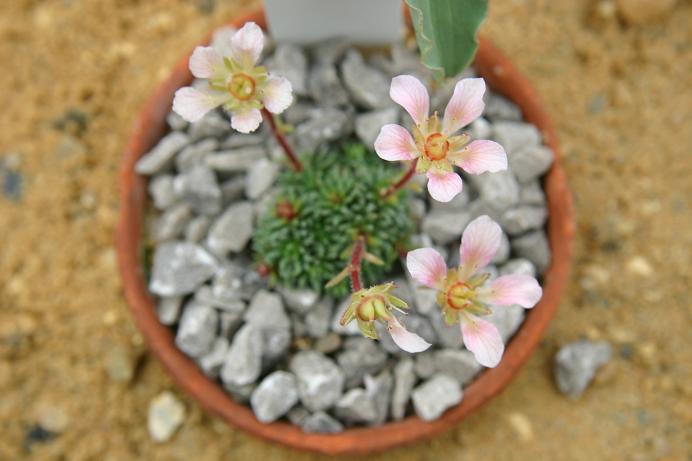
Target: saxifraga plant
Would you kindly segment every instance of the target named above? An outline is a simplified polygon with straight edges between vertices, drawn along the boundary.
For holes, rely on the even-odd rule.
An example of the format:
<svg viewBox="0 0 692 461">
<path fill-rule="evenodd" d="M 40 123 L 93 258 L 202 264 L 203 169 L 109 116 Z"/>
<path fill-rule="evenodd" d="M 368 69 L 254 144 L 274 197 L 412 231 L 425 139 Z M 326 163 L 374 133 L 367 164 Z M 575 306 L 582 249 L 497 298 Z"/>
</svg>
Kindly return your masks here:
<svg viewBox="0 0 692 461">
<path fill-rule="evenodd" d="M 362 144 L 353 142 L 334 147 L 328 151 L 302 156 L 303 171 L 286 170 L 279 178 L 277 199 L 261 219 L 253 238 L 253 248 L 258 262 L 268 268 L 277 282 L 288 287 L 307 288 L 336 297 L 343 297 L 350 292 L 349 281 L 344 278 L 325 290 L 325 285 L 347 265 L 355 242 L 360 235 L 365 239 L 367 254 L 361 271 L 365 284 L 373 284 L 382 279 L 399 257 L 413 228 L 408 206 L 410 191 L 402 188 L 386 198 L 380 193 L 401 175 L 400 169 L 382 162 Z"/>
</svg>

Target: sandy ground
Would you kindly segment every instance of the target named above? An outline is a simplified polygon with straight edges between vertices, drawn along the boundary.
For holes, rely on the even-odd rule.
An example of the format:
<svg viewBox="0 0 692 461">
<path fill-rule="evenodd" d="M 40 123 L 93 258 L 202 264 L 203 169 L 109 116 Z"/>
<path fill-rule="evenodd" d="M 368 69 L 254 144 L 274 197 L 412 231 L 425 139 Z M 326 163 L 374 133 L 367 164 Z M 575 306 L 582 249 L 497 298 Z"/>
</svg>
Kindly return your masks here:
<svg viewBox="0 0 692 461">
<path fill-rule="evenodd" d="M 482 410 L 433 442 L 383 454 L 371 459 L 425 460 L 442 459 L 689 460 L 692 453 L 692 368 L 690 307 L 692 227 L 691 96 L 690 92 L 692 4 L 682 0 L 659 19 L 631 25 L 622 21 L 613 2 L 605 1 L 493 0 L 490 19 L 484 30 L 534 82 L 559 126 L 565 165 L 575 196 L 579 222 L 575 271 L 564 301 L 540 348 L 510 387 Z M 154 444 L 146 431 L 148 401 L 163 390 L 178 391 L 146 348 L 130 317 L 122 295 L 112 243 L 118 205 L 116 178 L 121 153 L 137 110 L 173 63 L 209 30 L 253 3 L 233 0 L 1 0 L 0 4 L 0 82 L 2 106 L 0 152 L 4 167 L 22 174 L 20 199 L 0 198 L 0 460 L 300 460 L 319 459 L 261 442 L 204 413 L 184 395 L 186 421 L 170 443 Z M 570 401 L 556 392 L 551 375 L 552 356 L 560 344 L 583 337 L 608 339 L 615 347 L 615 357 L 580 401 Z M 633 11 L 646 16 L 666 1 L 619 0 L 619 4 L 650 4 Z M 59 433 L 45 440 L 38 424 Z M 126 373 L 133 359 L 137 364 L 132 380 Z M 4 174 L 6 189 L 14 181 Z"/>
</svg>

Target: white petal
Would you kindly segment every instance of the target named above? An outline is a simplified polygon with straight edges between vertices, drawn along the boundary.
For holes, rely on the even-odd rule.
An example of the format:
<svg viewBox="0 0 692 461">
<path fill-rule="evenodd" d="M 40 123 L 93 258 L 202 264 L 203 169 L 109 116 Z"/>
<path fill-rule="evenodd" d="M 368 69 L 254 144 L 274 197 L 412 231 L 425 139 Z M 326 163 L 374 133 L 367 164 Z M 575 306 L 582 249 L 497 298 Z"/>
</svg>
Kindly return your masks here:
<svg viewBox="0 0 692 461">
<path fill-rule="evenodd" d="M 461 151 L 460 160 L 456 161 L 455 164 L 470 174 L 478 175 L 487 172 L 497 172 L 507 169 L 507 156 L 502 146 L 495 142 L 487 140 L 476 140 L 472 142 Z"/>
<path fill-rule="evenodd" d="M 517 304 L 526 308 L 531 308 L 537 304 L 542 295 L 542 289 L 535 278 L 529 275 L 521 274 L 512 274 L 499 277 L 491 282 L 487 292 L 479 296 L 485 302 L 501 306 L 507 306 Z"/>
<path fill-rule="evenodd" d="M 421 248 L 415 250 L 409 251 L 406 257 L 406 262 L 407 268 L 412 277 L 420 283 L 431 288 L 440 288 L 447 274 L 447 267 L 445 262 L 441 255 L 435 250 L 431 248 Z"/>
<path fill-rule="evenodd" d="M 249 133 L 255 131 L 259 126 L 262 120 L 262 115 L 259 109 L 252 108 L 248 109 L 243 109 L 232 111 L 231 124 L 232 128 L 242 133 Z"/>
<path fill-rule="evenodd" d="M 427 349 L 432 345 L 416 334 L 408 331 L 404 327 L 393 315 L 391 320 L 389 321 L 388 330 L 392 338 L 397 345 L 399 347 L 406 352 L 413 353 L 421 352 Z"/>
<path fill-rule="evenodd" d="M 414 141 L 410 133 L 404 127 L 394 124 L 387 124 L 382 127 L 378 136 L 374 143 L 375 150 L 378 156 L 384 160 L 391 161 L 410 160 L 418 156 L 418 152 Z"/>
<path fill-rule="evenodd" d="M 281 113 L 289 107 L 293 101 L 292 88 L 291 83 L 285 77 L 270 76 L 264 88 L 263 101 L 262 101 L 267 110 L 272 113 L 277 114 Z"/>
<path fill-rule="evenodd" d="M 261 54 L 264 44 L 264 36 L 260 27 L 253 22 L 248 22 L 233 36 L 231 44 L 232 54 L 234 59 L 246 66 L 251 66 L 257 63 Z"/>
<path fill-rule="evenodd" d="M 225 102 L 228 97 L 226 93 L 216 91 L 209 89 L 200 89 L 189 87 L 183 87 L 176 91 L 173 103 L 173 109 L 176 113 L 189 122 L 193 123 L 198 121 L 207 113 Z"/>
<path fill-rule="evenodd" d="M 443 131 L 449 135 L 470 123 L 481 115 L 484 109 L 485 105 L 483 98 L 485 91 L 485 81 L 481 78 L 467 78 L 461 80 L 456 84 L 453 95 L 448 104 L 445 110 L 443 121 Z"/>
<path fill-rule="evenodd" d="M 191 56 L 189 62 L 189 68 L 193 75 L 198 78 L 211 78 L 214 74 L 223 69 L 224 64 L 223 59 L 212 47 L 196 47 Z"/>
<path fill-rule="evenodd" d="M 461 328 L 464 343 L 467 349 L 473 353 L 476 360 L 482 365 L 486 367 L 493 368 L 498 365 L 502 357 L 504 350 L 504 345 L 500 334 L 496 327 L 490 322 L 474 316 L 468 315 L 462 319 Z"/>
<path fill-rule="evenodd" d="M 390 90 L 390 98 L 405 109 L 417 124 L 421 124 L 428 118 L 429 112 L 429 96 L 426 88 L 418 79 L 410 75 L 400 75 L 392 79 Z"/>
<path fill-rule="evenodd" d="M 499 225 L 486 215 L 483 215 L 473 220 L 465 229 L 462 236 L 460 250 L 460 265 L 467 267 L 470 274 L 488 265 L 500 246 L 502 241 L 502 231 Z"/>
<path fill-rule="evenodd" d="M 451 172 L 447 173 L 439 173 L 431 171 L 428 171 L 427 175 L 428 179 L 428 190 L 432 198 L 440 202 L 450 202 L 455 196 L 461 192 L 463 185 L 461 177 L 456 173 Z"/>
<path fill-rule="evenodd" d="M 219 55 L 228 57 L 232 56 L 232 49 L 231 45 L 233 37 L 237 31 L 237 29 L 233 27 L 229 26 L 224 26 L 214 31 L 211 42 L 211 47 L 213 47 Z"/>
</svg>

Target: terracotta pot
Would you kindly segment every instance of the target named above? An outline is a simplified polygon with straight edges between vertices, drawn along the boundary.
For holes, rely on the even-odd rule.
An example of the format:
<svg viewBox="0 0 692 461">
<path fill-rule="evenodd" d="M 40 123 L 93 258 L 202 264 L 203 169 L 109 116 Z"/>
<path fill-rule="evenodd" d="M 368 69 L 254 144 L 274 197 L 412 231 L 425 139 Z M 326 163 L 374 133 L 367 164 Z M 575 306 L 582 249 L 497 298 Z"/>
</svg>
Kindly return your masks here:
<svg viewBox="0 0 692 461">
<path fill-rule="evenodd" d="M 170 109 L 175 90 L 189 83 L 192 78 L 187 66 L 189 52 L 176 65 L 169 76 L 156 90 L 139 115 L 126 148 L 120 174 L 120 213 L 117 231 L 117 253 L 126 298 L 137 325 L 154 353 L 177 383 L 206 409 L 218 415 L 235 426 L 256 436 L 294 448 L 326 454 L 367 454 L 428 439 L 451 427 L 487 402 L 505 388 L 530 356 L 555 312 L 568 276 L 571 262 L 574 230 L 573 204 L 564 173 L 559 164 L 559 150 L 555 128 L 531 85 L 498 50 L 483 38 L 474 66 L 493 89 L 507 96 L 522 108 L 525 118 L 540 129 L 556 156 L 556 161 L 545 179 L 545 187 L 549 208 L 548 232 L 552 254 L 552 263 L 544 277 L 544 296 L 538 305 L 529 311 L 524 324 L 507 345 L 503 360 L 497 368 L 485 371 L 465 389 L 463 401 L 434 422 L 425 422 L 414 416 L 401 421 L 374 428 L 356 428 L 332 435 L 309 434 L 292 425 L 282 422 L 267 424 L 260 423 L 248 407 L 234 402 L 220 386 L 205 376 L 192 361 L 175 346 L 172 331 L 158 321 L 154 298 L 149 294 L 140 258 L 144 217 L 147 199 L 146 180 L 133 172 L 138 159 L 152 148 L 166 131 L 165 118 Z M 233 21 L 238 26 L 251 19 L 264 28 L 265 20 L 262 10 Z"/>
</svg>

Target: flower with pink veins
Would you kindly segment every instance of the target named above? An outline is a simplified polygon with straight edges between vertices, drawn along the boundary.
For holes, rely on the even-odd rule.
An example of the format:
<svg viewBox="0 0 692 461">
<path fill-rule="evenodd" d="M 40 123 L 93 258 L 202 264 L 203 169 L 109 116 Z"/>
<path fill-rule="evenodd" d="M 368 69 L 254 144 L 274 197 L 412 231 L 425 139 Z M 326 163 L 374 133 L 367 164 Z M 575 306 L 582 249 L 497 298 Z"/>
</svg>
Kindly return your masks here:
<svg viewBox="0 0 692 461">
<path fill-rule="evenodd" d="M 390 293 L 395 287 L 394 283 L 390 282 L 365 289 L 358 290 L 352 294 L 350 304 L 341 317 L 340 324 L 344 326 L 354 320 L 357 321 L 358 326 L 363 335 L 371 339 L 379 339 L 375 326 L 375 321 L 380 321 L 387 325 L 387 330 L 398 347 L 407 352 L 414 353 L 421 352 L 427 349 L 432 345 L 418 335 L 408 331 L 405 327 L 393 313 L 394 310 L 400 311 L 409 307 L 404 301 Z"/>
<path fill-rule="evenodd" d="M 197 47 L 190 58 L 189 67 L 193 75 L 200 79 L 207 79 L 209 85 L 203 88 L 185 87 L 176 91 L 173 103 L 173 110 L 190 123 L 198 121 L 207 113 L 220 105 L 231 113 L 231 124 L 234 129 L 243 133 L 248 133 L 257 129 L 262 121 L 261 109 L 266 108 L 270 113 L 279 114 L 289 107 L 293 100 L 291 83 L 285 78 L 269 74 L 265 67 L 257 66 L 264 44 L 264 36 L 262 30 L 253 22 L 248 22 L 231 37 L 229 47 L 215 46 Z M 224 49 L 228 50 L 228 56 L 219 52 Z"/>
<path fill-rule="evenodd" d="M 400 75 L 392 79 L 390 90 L 390 97 L 407 111 L 415 123 L 412 134 L 402 126 L 395 124 L 388 124 L 383 126 L 374 144 L 376 153 L 383 159 L 389 161 L 417 160 L 416 171 L 427 175 L 429 193 L 436 201 L 447 202 L 453 199 L 462 189 L 462 179 L 454 170 L 455 165 L 468 173 L 476 175 L 486 172 L 498 172 L 507 168 L 507 159 L 505 151 L 498 143 L 487 140 L 471 140 L 468 134 L 454 134 L 480 116 L 484 108 L 483 95 L 485 91 L 485 81 L 481 78 L 466 78 L 459 81 L 440 121 L 437 114 L 429 115 L 429 95 L 424 85 L 415 77 L 408 75 Z"/>
<path fill-rule="evenodd" d="M 445 321 L 449 324 L 460 323 L 464 345 L 470 350 L 481 365 L 494 368 L 500 361 L 504 351 L 504 345 L 500 334 L 494 324 L 480 317 L 491 314 L 490 306 L 508 306 L 517 304 L 525 308 L 531 308 L 538 303 L 542 295 L 542 289 L 535 278 L 527 275 L 505 275 L 489 281 L 490 274 L 481 272 L 483 268 L 488 265 L 501 244 L 502 232 L 500 226 L 487 216 L 481 216 L 472 221 L 463 233 L 460 250 L 460 265 L 456 268 L 448 269 L 443 258 L 436 250 L 429 248 L 416 249 L 408 253 L 406 262 L 409 273 L 421 284 L 437 290 L 437 303 L 441 306 Z"/>
</svg>

